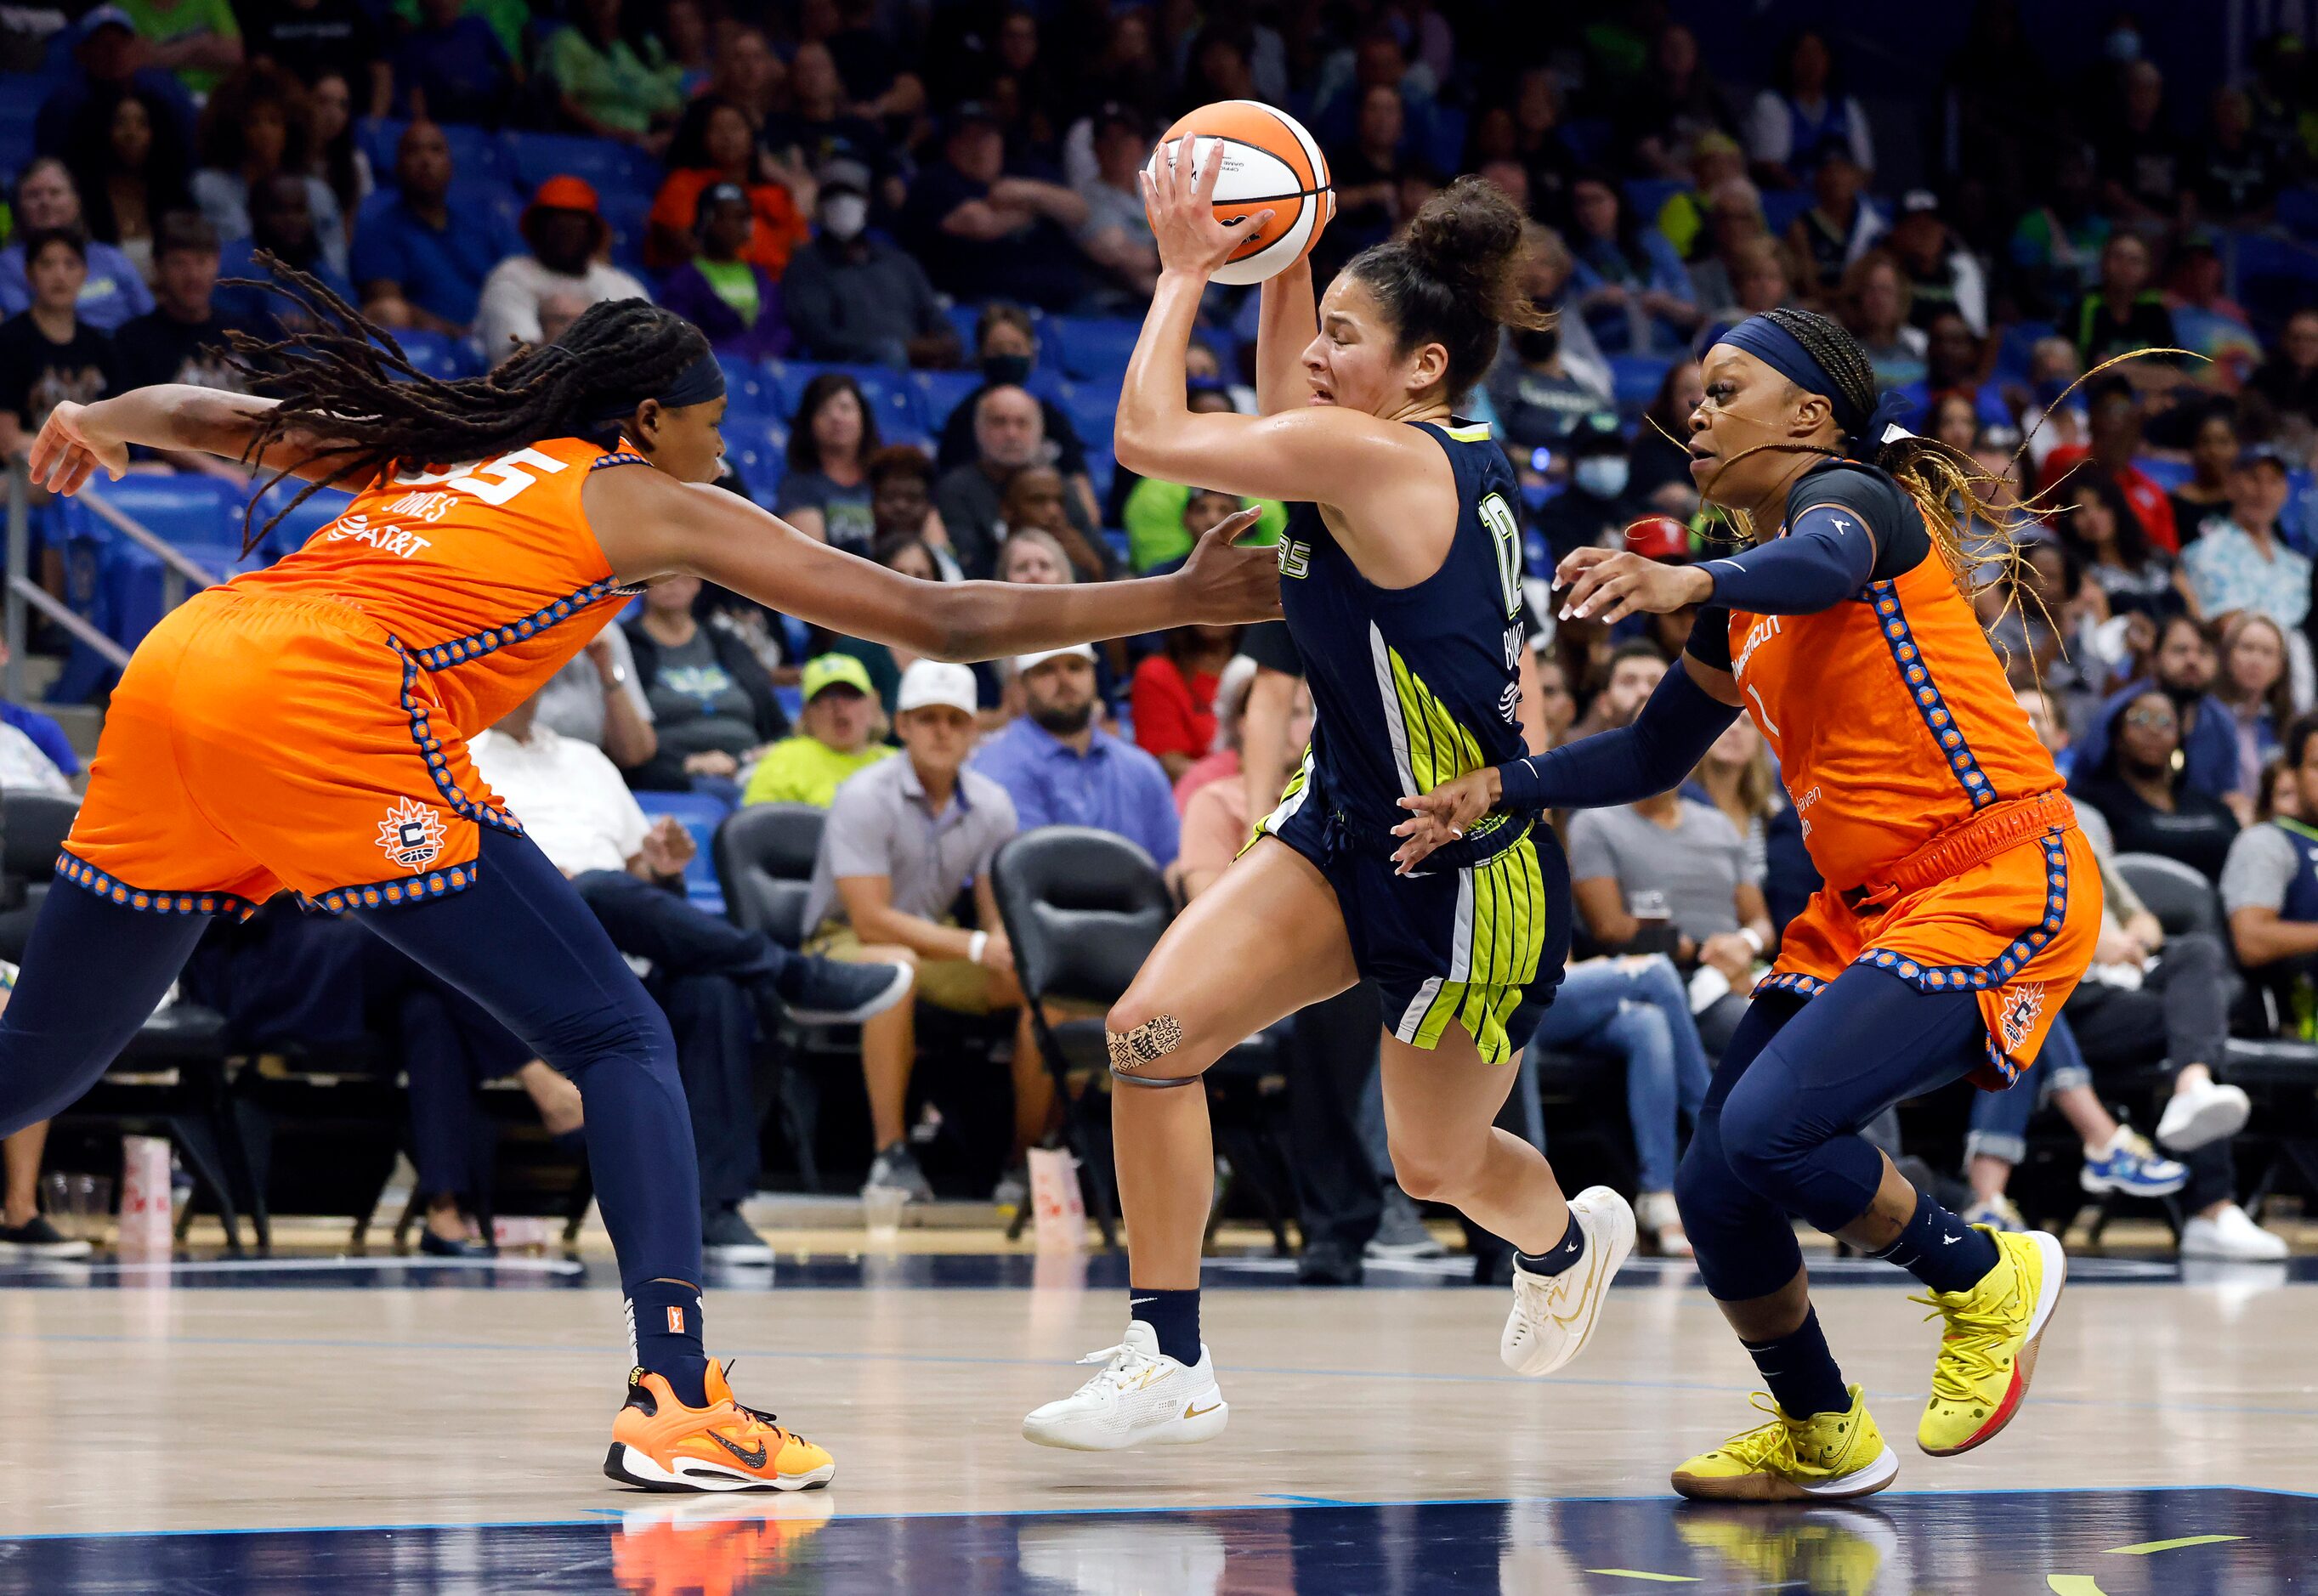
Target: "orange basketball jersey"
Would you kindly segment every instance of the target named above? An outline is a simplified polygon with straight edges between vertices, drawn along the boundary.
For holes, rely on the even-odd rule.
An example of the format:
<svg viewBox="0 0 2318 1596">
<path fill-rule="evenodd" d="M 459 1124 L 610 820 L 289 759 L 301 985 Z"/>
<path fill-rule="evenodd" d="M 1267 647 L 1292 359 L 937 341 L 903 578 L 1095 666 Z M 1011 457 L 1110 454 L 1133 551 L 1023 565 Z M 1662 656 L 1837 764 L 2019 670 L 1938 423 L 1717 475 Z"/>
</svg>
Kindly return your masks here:
<svg viewBox="0 0 2318 1596">
<path fill-rule="evenodd" d="M 475 879 L 481 829 L 522 830 L 472 767 L 466 741 L 536 690 L 611 618 L 624 597 L 581 511 L 580 487 L 594 470 L 646 463 L 634 453 L 561 438 L 446 471 L 390 471 L 283 561 L 200 593 L 164 618 L 139 645 L 113 695 L 85 798 L 58 864 L 65 878 L 126 906 L 159 912 L 247 912 L 285 887 L 328 911 L 398 904 L 463 890 Z"/>
<path fill-rule="evenodd" d="M 436 471 L 410 468 L 387 472 L 297 551 L 269 568 L 236 577 L 227 586 L 237 592 L 331 600 L 361 611 L 393 637 L 430 674 L 454 723 L 469 731 L 482 730 L 526 697 L 590 640 L 615 612 L 615 584 L 580 507 L 580 487 L 595 470 L 647 462 L 624 444 L 612 453 L 580 438 L 544 441 L 487 461 Z"/>
<path fill-rule="evenodd" d="M 1814 614 L 1778 616 L 1732 611 L 1729 643 L 1733 673 L 1751 715 L 1774 750 L 1814 863 L 1830 887 L 1855 888 L 1992 803 L 2059 790 L 2063 784 L 2047 751 L 2038 743 L 1976 616 L 1936 551 L 1895 579 L 1873 583 L 1854 598 Z"/>
<path fill-rule="evenodd" d="M 1973 994 L 1989 1033 L 1978 1084 L 2001 1088 L 2029 1064 L 2089 960 L 2103 905 L 2098 869 L 2049 756 L 2035 738 L 1976 616 L 1935 548 L 1897 578 L 1877 580 L 1829 609 L 1801 617 L 1732 613 L 1729 636 L 1732 672 L 1750 715 L 1775 753 L 1808 848 L 1826 883 L 1783 930 L 1777 962 L 1756 990 L 1813 994 L 1855 964 L 1872 964 L 1924 991 Z"/>
</svg>

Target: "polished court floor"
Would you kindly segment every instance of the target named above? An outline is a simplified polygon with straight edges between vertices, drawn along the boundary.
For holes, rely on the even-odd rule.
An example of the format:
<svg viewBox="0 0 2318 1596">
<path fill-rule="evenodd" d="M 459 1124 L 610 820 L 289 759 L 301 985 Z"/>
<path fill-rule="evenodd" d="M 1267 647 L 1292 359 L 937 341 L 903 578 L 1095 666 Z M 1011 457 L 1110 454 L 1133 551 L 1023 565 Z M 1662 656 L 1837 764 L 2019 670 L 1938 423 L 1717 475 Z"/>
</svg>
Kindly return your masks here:
<svg viewBox="0 0 2318 1596">
<path fill-rule="evenodd" d="M 2318 1586 L 2318 1285 L 2302 1264 L 2182 1273 L 2167 1261 L 2078 1260 L 2024 1416 L 1999 1440 L 1963 1459 L 1930 1460 L 1910 1444 L 1935 1340 L 1901 1280 L 1872 1263 L 1826 1266 L 1821 1318 L 1904 1458 L 1897 1488 L 1860 1507 L 1738 1511 L 1679 1505 L 1665 1490 L 1667 1467 L 1747 1421 L 1752 1370 L 1686 1268 L 1638 1263 L 1622 1278 L 1604 1334 L 1563 1376 L 1532 1383 L 1505 1373 L 1495 1353 L 1505 1295 L 1453 1284 L 1453 1265 L 1379 1270 L 1379 1290 L 1296 1290 L 1271 1260 L 1229 1260 L 1212 1270 L 1206 1323 L 1234 1418 L 1217 1443 L 1092 1457 L 1030 1448 L 1015 1429 L 1023 1411 L 1077 1383 L 1072 1358 L 1115 1340 L 1125 1314 L 1110 1261 L 954 1254 L 814 1258 L 713 1283 L 709 1343 L 737 1360 L 740 1394 L 832 1447 L 840 1469 L 831 1490 L 797 1497 L 666 1498 L 624 1492 L 597 1473 L 625 1362 L 616 1296 L 602 1267 L 527 1260 L 492 1269 L 289 1260 L 253 1268 L 45 1266 L 0 1269 L 0 1592 L 543 1591 L 1062 1593 L 1697 1592 L 2260 1593 Z"/>
</svg>

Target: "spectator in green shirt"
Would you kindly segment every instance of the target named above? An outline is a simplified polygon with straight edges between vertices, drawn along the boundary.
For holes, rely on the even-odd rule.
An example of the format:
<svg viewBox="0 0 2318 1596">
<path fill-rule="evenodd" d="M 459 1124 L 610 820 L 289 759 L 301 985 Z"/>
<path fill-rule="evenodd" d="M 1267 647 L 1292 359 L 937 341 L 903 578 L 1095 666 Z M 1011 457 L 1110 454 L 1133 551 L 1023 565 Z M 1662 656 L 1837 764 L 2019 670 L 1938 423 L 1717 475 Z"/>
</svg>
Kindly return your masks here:
<svg viewBox="0 0 2318 1596">
<path fill-rule="evenodd" d="M 1134 573 L 1140 577 L 1175 567 L 1187 557 L 1198 534 L 1213 522 L 1197 519 L 1193 512 L 1202 492 L 1190 486 L 1143 478 L 1126 494 L 1119 522 L 1128 535 L 1129 562 Z M 1244 541 L 1252 544 L 1275 544 L 1288 519 L 1285 506 L 1274 500 L 1258 501 L 1262 512 L 1253 534 Z M 1229 410 L 1232 407 L 1221 389 L 1194 386 L 1190 397 L 1190 409 L 1199 413 Z"/>
<path fill-rule="evenodd" d="M 885 717 L 865 662 L 849 653 L 828 653 L 807 661 L 801 677 L 804 701 L 799 733 L 772 744 L 759 759 L 742 794 L 744 805 L 789 801 L 827 809 L 840 784 L 860 770 L 890 756 L 894 750 L 882 740 Z"/>
<path fill-rule="evenodd" d="M 149 46 L 143 63 L 147 67 L 173 72 L 186 90 L 196 96 L 208 94 L 227 73 L 241 66 L 244 55 L 240 29 L 229 0 L 118 0 L 118 9 L 128 13 L 137 36 Z"/>
<path fill-rule="evenodd" d="M 554 34 L 547 45 L 544 62 L 560 94 L 562 109 L 580 131 L 660 148 L 683 105 L 681 66 L 669 60 L 659 38 L 624 22 L 623 0 L 583 0 L 574 10 L 573 25 Z"/>
</svg>

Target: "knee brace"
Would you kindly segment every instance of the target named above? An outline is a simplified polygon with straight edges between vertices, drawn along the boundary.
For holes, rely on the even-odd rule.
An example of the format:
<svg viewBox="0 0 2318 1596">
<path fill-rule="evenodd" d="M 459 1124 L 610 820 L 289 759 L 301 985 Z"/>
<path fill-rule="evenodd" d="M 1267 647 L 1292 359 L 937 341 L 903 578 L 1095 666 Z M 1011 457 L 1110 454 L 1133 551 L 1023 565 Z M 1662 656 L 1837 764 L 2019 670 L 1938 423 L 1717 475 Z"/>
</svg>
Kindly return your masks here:
<svg viewBox="0 0 2318 1596">
<path fill-rule="evenodd" d="M 1184 1036 L 1181 1024 L 1172 1015 L 1161 1014 L 1126 1031 L 1105 1029 L 1110 1071 L 1115 1081 L 1148 1089 L 1168 1089 L 1193 1085 L 1199 1080 L 1200 1075 L 1161 1076 L 1148 1073 L 1149 1067 L 1164 1060 L 1180 1049 Z"/>
</svg>

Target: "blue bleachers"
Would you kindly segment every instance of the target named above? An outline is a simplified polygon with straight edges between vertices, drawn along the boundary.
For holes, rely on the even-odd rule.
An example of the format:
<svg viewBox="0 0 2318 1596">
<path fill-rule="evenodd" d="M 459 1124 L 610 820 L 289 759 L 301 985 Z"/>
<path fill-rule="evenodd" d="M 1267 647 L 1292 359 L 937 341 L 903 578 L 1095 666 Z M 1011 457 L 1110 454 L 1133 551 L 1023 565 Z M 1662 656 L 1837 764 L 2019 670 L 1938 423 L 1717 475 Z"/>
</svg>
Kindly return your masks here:
<svg viewBox="0 0 2318 1596">
<path fill-rule="evenodd" d="M 2193 468 L 2188 462 L 2167 460 L 2143 456 L 2134 458 L 2134 466 L 2169 493 L 2177 491 L 2189 482 L 2194 473 Z"/>
<path fill-rule="evenodd" d="M 1794 221 L 1811 207 L 1814 197 L 1809 190 L 1768 190 L 1762 194 L 1766 225 L 1774 237 L 1783 237 Z"/>
<path fill-rule="evenodd" d="M 1074 380 L 1106 378 L 1115 381 L 1124 372 L 1140 331 L 1140 322 L 1121 318 L 1057 316 L 1050 319 L 1051 335 L 1065 374 Z"/>
<path fill-rule="evenodd" d="M 485 369 L 482 352 L 470 340 L 425 329 L 414 328 L 396 333 L 395 339 L 413 366 L 427 376 L 445 381 L 482 374 Z"/>
<path fill-rule="evenodd" d="M 2318 241 L 2318 187 L 2304 186 L 2283 190 L 2277 198 L 2276 217 L 2278 224 L 2296 238 Z"/>
<path fill-rule="evenodd" d="M 133 473 L 115 481 L 93 481 L 85 491 L 130 517 L 165 541 L 181 548 L 198 543 L 215 543 L 229 538 L 238 548 L 245 493 L 235 485 L 216 478 L 189 473 L 165 475 Z"/>
<path fill-rule="evenodd" d="M 1994 366 L 1994 376 L 1997 381 L 2026 382 L 2029 379 L 2034 345 L 2042 339 L 2056 336 L 2056 327 L 2050 322 L 2023 320 L 2006 327 L 2000 339 Z"/>
<path fill-rule="evenodd" d="M 938 439 L 949 415 L 982 383 L 979 372 L 972 370 L 948 372 L 930 371 L 915 373 L 913 380 L 921 391 L 921 413 L 927 420 L 929 429 Z"/>
<path fill-rule="evenodd" d="M 697 850 L 685 870 L 684 878 L 687 900 L 704 911 L 722 917 L 724 908 L 723 894 L 714 868 L 712 843 L 716 829 L 732 811 L 725 800 L 708 794 L 687 792 L 639 792 L 635 795 L 647 818 L 673 815 L 691 836 Z"/>
<path fill-rule="evenodd" d="M 791 410 L 777 368 L 744 357 L 727 354 L 717 357 L 727 383 L 728 413 L 739 412 L 786 417 Z"/>
<path fill-rule="evenodd" d="M 772 507 L 781 480 L 787 469 L 785 456 L 790 432 L 785 419 L 771 414 L 728 408 L 722 429 L 730 462 L 740 473 L 752 500 L 768 510 Z"/>
<path fill-rule="evenodd" d="M 460 124 L 440 123 L 451 157 L 456 180 L 507 184 L 517 181 L 507 136 L 496 130 Z M 369 158 L 380 184 L 391 186 L 399 144 L 409 122 L 398 118 L 365 118 L 357 122 L 356 141 Z"/>
<path fill-rule="evenodd" d="M 13 177 L 33 156 L 33 127 L 40 105 L 55 86 L 51 80 L 35 74 L 0 74 L 0 173 Z"/>
<path fill-rule="evenodd" d="M 514 131 L 502 135 L 509 157 L 513 180 L 527 193 L 552 175 L 569 175 L 582 178 L 598 189 L 655 192 L 664 174 L 652 157 L 642 150 L 607 139 L 556 133 Z"/>
<path fill-rule="evenodd" d="M 1667 355 L 1635 355 L 1622 354 L 1607 356 L 1612 372 L 1614 400 L 1621 412 L 1638 414 L 1652 400 L 1674 357 Z"/>
<path fill-rule="evenodd" d="M 278 525 L 265 535 L 257 557 L 267 563 L 297 548 L 320 528 L 337 517 L 353 500 L 353 495 L 338 489 L 319 488 L 283 516 Z M 264 528 L 267 521 L 297 497 L 306 484 L 294 478 L 261 493 L 252 516 L 253 530 Z"/>
</svg>

